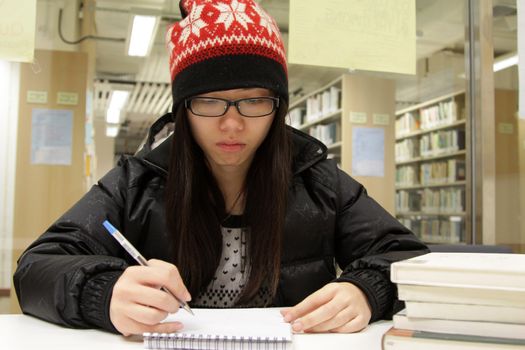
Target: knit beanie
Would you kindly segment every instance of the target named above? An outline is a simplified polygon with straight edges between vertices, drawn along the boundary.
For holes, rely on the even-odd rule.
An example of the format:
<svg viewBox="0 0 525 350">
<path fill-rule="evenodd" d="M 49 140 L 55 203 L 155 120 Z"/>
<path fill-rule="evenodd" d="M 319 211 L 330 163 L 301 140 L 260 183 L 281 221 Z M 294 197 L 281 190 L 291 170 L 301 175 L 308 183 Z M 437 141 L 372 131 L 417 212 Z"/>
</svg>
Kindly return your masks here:
<svg viewBox="0 0 525 350">
<path fill-rule="evenodd" d="M 166 34 L 167 47 L 170 55 L 169 59 L 174 109 L 186 98 L 199 94 L 220 90 L 257 87 L 270 89 L 288 103 L 288 82 L 285 50 L 277 24 L 254 0 L 181 0 L 179 5 L 183 19 L 169 27 Z"/>
</svg>

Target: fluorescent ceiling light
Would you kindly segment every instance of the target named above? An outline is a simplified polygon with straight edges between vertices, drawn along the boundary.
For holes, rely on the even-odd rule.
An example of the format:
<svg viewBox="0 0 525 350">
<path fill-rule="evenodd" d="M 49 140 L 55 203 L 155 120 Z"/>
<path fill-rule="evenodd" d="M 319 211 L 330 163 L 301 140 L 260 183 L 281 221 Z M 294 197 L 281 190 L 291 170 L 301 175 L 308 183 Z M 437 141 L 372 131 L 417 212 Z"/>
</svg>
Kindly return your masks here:
<svg viewBox="0 0 525 350">
<path fill-rule="evenodd" d="M 496 58 L 495 58 L 493 66 L 493 71 L 496 72 L 507 68 L 514 65 L 517 65 L 519 60 L 518 58 L 518 54 L 515 52 L 509 54 L 503 55 Z"/>
<path fill-rule="evenodd" d="M 107 110 L 106 115 L 106 122 L 108 123 L 115 124 L 119 124 L 120 122 L 120 116 L 121 110 L 119 109 L 111 109 L 111 108 Z"/>
<path fill-rule="evenodd" d="M 106 136 L 109 137 L 115 137 L 118 135 L 119 129 L 119 125 L 106 125 Z"/>
<path fill-rule="evenodd" d="M 132 21 L 131 32 L 128 43 L 128 55 L 133 56 L 146 56 L 151 49 L 156 31 L 159 21 L 159 16 L 141 15 L 134 15 Z"/>
<path fill-rule="evenodd" d="M 120 119 L 121 111 L 129 96 L 130 92 L 125 90 L 116 90 L 112 92 L 110 99 L 109 106 L 106 112 L 106 122 L 116 124 L 120 123 Z"/>
</svg>

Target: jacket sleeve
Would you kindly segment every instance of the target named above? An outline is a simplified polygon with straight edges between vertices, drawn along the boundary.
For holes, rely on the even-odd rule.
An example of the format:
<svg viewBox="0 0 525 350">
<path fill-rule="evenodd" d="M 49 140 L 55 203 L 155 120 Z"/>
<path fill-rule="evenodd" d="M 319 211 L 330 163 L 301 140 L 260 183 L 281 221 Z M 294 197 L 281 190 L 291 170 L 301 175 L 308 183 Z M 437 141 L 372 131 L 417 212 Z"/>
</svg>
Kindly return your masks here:
<svg viewBox="0 0 525 350">
<path fill-rule="evenodd" d="M 364 187 L 341 170 L 337 170 L 338 212 L 336 232 L 336 261 L 343 271 L 337 281 L 351 282 L 360 288 L 366 295 L 372 310 L 371 322 L 384 318 L 389 318 L 403 306 L 397 299 L 397 291 L 395 285 L 390 282 L 390 264 L 394 262 L 427 253 L 428 249 L 415 235 L 402 225 L 374 200 L 367 193 Z"/>
<path fill-rule="evenodd" d="M 109 304 L 114 284 L 128 264 L 123 255 L 123 251 L 116 241 L 111 237 L 102 225 L 103 221 L 107 219 L 117 227 L 121 227 L 122 210 L 127 186 L 127 166 L 122 164 L 112 170 L 104 177 L 70 209 L 33 243 L 29 246 L 19 259 L 17 268 L 14 275 L 14 285 L 22 311 L 51 322 L 75 328 L 90 328 L 97 327 L 116 332 L 109 319 Z"/>
</svg>

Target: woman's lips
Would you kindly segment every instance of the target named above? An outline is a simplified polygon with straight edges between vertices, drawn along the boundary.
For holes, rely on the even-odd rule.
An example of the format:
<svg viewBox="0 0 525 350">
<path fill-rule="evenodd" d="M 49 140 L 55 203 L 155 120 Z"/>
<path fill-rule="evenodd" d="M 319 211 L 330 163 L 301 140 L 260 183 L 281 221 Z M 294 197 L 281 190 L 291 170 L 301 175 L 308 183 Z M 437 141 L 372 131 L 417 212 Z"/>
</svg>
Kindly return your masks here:
<svg viewBox="0 0 525 350">
<path fill-rule="evenodd" d="M 217 145 L 220 149 L 226 152 L 237 152 L 242 150 L 246 145 L 242 143 L 234 142 L 221 142 L 217 143 Z"/>
</svg>

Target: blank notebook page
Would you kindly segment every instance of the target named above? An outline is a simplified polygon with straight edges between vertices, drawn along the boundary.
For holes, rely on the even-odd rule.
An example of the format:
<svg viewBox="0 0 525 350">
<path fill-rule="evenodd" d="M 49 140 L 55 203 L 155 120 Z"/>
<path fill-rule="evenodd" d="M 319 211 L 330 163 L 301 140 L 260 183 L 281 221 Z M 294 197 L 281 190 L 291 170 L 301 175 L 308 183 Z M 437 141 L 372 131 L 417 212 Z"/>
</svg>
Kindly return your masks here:
<svg viewBox="0 0 525 350">
<path fill-rule="evenodd" d="M 192 309 L 196 316 L 193 316 L 181 309 L 178 313 L 169 315 L 164 321 L 178 321 L 184 323 L 184 328 L 177 333 L 183 333 L 188 336 L 197 335 L 226 338 L 236 337 L 267 338 L 291 341 L 291 325 L 283 320 L 282 316 L 277 308 L 242 308 L 240 309 Z"/>
</svg>

